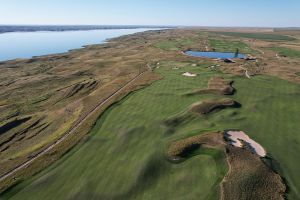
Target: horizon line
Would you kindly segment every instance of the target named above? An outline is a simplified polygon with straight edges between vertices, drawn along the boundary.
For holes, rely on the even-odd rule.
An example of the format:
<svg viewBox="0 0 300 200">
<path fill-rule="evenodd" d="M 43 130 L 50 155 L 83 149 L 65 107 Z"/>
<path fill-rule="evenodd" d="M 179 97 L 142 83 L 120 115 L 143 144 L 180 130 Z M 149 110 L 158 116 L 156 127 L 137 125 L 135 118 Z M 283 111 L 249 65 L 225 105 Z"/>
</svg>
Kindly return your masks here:
<svg viewBox="0 0 300 200">
<path fill-rule="evenodd" d="M 0 26 L 123 26 L 142 27 L 168 27 L 187 28 L 231 28 L 300 28 L 300 26 L 217 26 L 211 25 L 213 26 L 203 25 L 153 25 L 129 24 L 125 25 L 113 24 L 0 24 Z"/>
</svg>

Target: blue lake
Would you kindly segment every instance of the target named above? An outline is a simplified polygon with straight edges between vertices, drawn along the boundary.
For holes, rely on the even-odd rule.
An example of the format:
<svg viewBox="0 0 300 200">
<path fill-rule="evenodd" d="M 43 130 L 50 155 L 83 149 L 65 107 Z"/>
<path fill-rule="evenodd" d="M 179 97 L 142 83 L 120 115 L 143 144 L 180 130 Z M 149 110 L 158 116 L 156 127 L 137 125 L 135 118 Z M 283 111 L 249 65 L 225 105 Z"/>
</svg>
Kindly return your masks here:
<svg viewBox="0 0 300 200">
<path fill-rule="evenodd" d="M 85 45 L 95 44 L 99 44 L 104 42 L 108 39 L 124 35 L 133 34 L 133 33 L 142 32 L 149 30 L 156 30 L 154 29 L 145 29 L 141 28 L 139 29 L 122 29 L 102 30 L 80 31 L 47 32 L 18 32 L 6 33 L 0 34 L 0 61 L 9 60 L 19 58 L 30 58 L 33 56 L 37 56 L 60 53 L 66 52 L 72 49 L 80 48 Z"/>
<path fill-rule="evenodd" d="M 240 58 L 245 58 L 247 57 L 243 54 L 230 53 L 218 52 L 208 52 L 192 51 L 186 51 L 185 54 L 196 57 L 200 57 L 215 58 L 227 59 Z"/>
</svg>

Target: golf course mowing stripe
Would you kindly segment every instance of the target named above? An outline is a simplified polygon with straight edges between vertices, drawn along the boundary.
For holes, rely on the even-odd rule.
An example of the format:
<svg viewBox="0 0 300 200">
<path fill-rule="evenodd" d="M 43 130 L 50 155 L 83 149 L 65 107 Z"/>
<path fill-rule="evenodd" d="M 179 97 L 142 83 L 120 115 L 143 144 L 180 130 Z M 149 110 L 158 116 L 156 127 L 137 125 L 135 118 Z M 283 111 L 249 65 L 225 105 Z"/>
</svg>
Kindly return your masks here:
<svg viewBox="0 0 300 200">
<path fill-rule="evenodd" d="M 236 129 L 244 131 L 252 138 L 263 146 L 280 164 L 283 174 L 291 189 L 287 197 L 297 200 L 300 184 L 298 170 L 300 166 L 297 153 L 300 147 L 299 124 L 299 97 L 289 98 L 290 94 L 299 94 L 299 86 L 294 84 L 271 77 L 263 76 L 255 76 L 251 80 L 208 70 L 204 66 L 192 67 L 188 64 L 181 70 L 172 70 L 173 63 L 164 62 L 156 72 L 164 78 L 143 89 L 133 93 L 106 111 L 104 115 L 98 121 L 91 133 L 91 138 L 70 156 L 66 155 L 56 167 L 47 169 L 34 177 L 19 184 L 17 189 L 10 190 L 5 196 L 14 199 L 30 199 L 33 195 L 38 199 L 63 199 L 76 197 L 85 198 L 117 198 L 130 199 L 135 197 L 139 199 L 159 198 L 172 199 L 176 197 L 181 197 L 185 199 L 205 199 L 210 193 L 218 191 L 216 184 L 224 174 L 224 170 L 218 170 L 219 160 L 209 155 L 198 155 L 178 165 L 171 164 L 164 158 L 164 148 L 168 142 L 209 131 Z M 203 117 L 194 117 L 177 127 L 171 135 L 165 135 L 165 129 L 162 125 L 165 120 L 185 112 L 191 104 L 210 98 L 221 98 L 215 95 L 183 96 L 185 92 L 208 87 L 207 83 L 210 77 L 218 75 L 233 80 L 237 92 L 232 98 L 243 105 L 238 109 L 230 108 L 213 113 Z M 184 77 L 180 74 L 186 70 L 199 75 L 196 77 Z M 186 183 L 194 183 L 190 185 Z"/>
</svg>

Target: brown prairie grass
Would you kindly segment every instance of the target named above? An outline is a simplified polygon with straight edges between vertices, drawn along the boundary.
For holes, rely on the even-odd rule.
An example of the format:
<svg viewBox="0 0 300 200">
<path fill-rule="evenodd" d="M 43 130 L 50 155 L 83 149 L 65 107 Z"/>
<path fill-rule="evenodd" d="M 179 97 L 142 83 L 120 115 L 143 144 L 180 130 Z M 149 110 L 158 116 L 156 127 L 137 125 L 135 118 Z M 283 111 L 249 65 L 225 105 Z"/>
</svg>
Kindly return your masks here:
<svg viewBox="0 0 300 200">
<path fill-rule="evenodd" d="M 138 89 L 146 86 L 159 79 L 160 77 L 156 75 L 151 72 L 146 72 L 134 82 L 129 85 L 120 93 L 109 101 L 104 106 L 100 108 L 95 112 L 82 124 L 76 130 L 73 134 L 69 136 L 62 142 L 57 145 L 47 153 L 41 156 L 28 166 L 23 169 L 18 171 L 12 176 L 5 178 L 0 184 L 0 193 L 1 193 L 24 179 L 33 175 L 39 172 L 48 166 L 56 161 L 73 147 L 81 141 L 90 131 L 96 121 L 101 115 L 107 109 L 113 104 L 118 101 L 119 101 L 124 97 L 130 93 Z M 123 85 L 129 80 L 124 80 Z M 22 160 L 25 161 L 24 157 Z"/>
<path fill-rule="evenodd" d="M 224 144 L 222 133 L 208 133 L 206 134 L 193 136 L 188 138 L 172 142 L 167 151 L 167 155 L 168 159 L 173 160 L 178 160 L 184 158 L 193 151 L 201 147 L 207 148 L 211 148 L 222 147 L 225 143 Z"/>
<path fill-rule="evenodd" d="M 260 157 L 243 148 L 239 148 L 227 145 L 226 149 L 226 153 L 229 166 L 229 171 L 224 179 L 221 184 L 222 195 L 221 198 L 222 200 L 245 199 L 266 199 L 283 200 L 286 188 L 283 182 L 281 177 L 271 169 L 262 161 Z"/>
</svg>

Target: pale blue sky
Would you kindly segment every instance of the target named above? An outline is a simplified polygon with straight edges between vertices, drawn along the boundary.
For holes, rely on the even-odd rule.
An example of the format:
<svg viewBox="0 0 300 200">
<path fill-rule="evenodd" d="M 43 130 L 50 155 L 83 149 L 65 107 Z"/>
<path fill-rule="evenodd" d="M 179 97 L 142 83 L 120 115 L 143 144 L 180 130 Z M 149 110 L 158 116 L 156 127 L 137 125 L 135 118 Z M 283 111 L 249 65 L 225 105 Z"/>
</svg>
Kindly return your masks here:
<svg viewBox="0 0 300 200">
<path fill-rule="evenodd" d="M 112 24 L 117 25 L 184 25 L 207 26 L 270 26 L 274 27 L 289 26 L 300 26 L 300 0 L 0 0 L 0 24 L 75 24 L 108 25 Z"/>
</svg>

